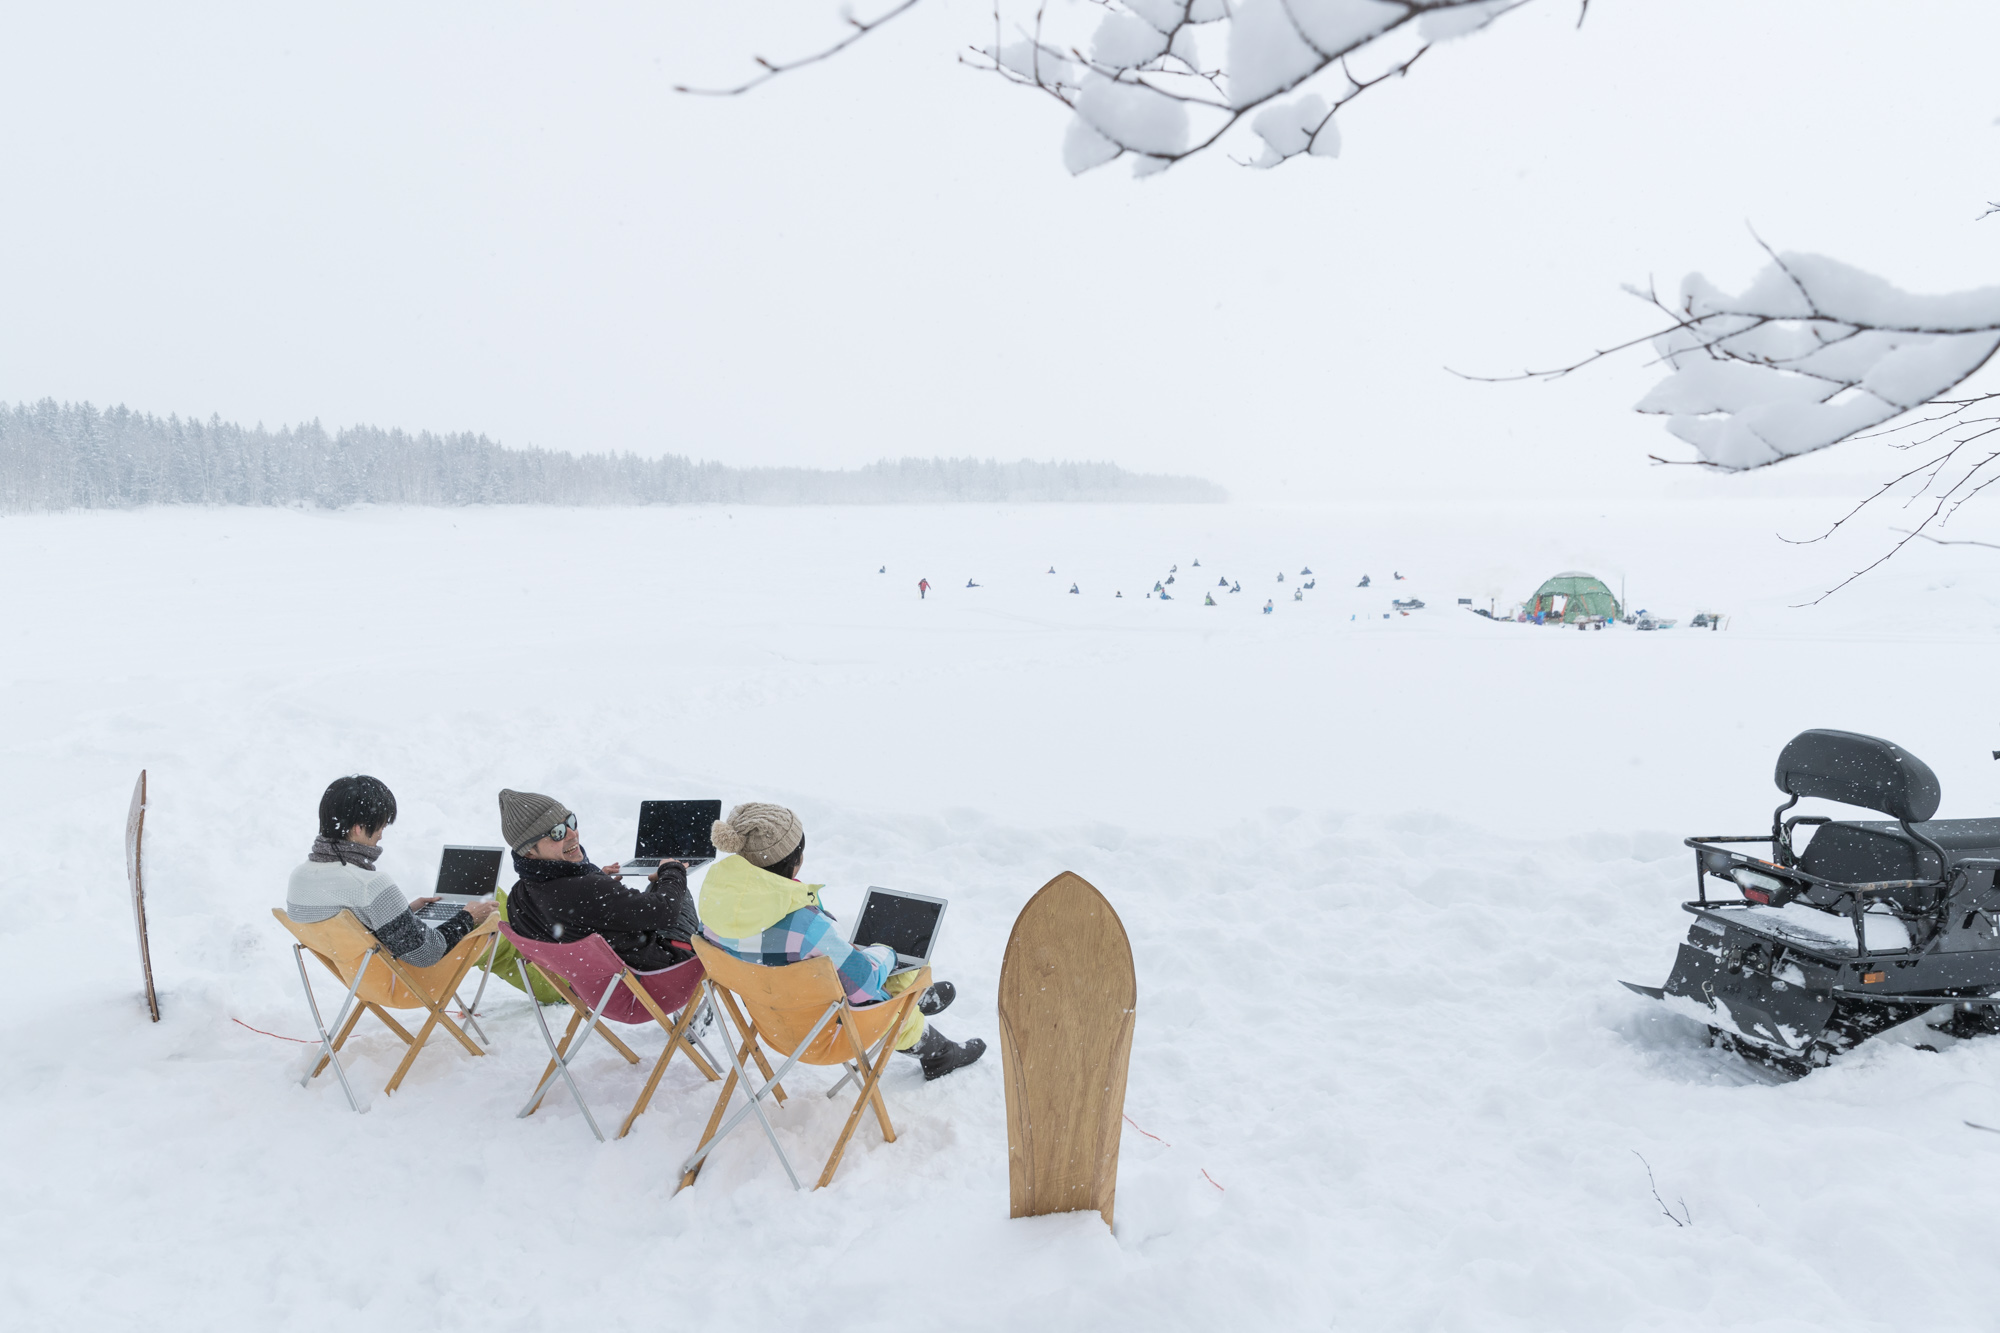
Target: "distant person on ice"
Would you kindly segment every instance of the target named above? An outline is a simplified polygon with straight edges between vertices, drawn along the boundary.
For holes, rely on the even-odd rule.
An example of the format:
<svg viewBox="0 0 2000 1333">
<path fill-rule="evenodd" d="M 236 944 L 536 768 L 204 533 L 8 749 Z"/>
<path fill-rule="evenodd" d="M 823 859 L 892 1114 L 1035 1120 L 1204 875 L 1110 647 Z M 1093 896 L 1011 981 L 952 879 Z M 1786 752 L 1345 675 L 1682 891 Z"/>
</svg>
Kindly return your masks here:
<svg viewBox="0 0 2000 1333">
<path fill-rule="evenodd" d="M 1080 595 L 1080 591 L 1078 585 L 1074 583 L 1068 593 L 1073 594 Z"/>
<path fill-rule="evenodd" d="M 922 578 L 919 582 L 920 601 L 926 599 L 929 585 L 927 578 Z"/>
<path fill-rule="evenodd" d="M 699 925 L 688 889 L 684 863 L 664 861 L 646 889 L 627 888 L 617 876 L 617 862 L 601 868 L 589 862 L 581 845 L 577 817 L 563 804 L 547 795 L 503 789 L 498 796 L 503 835 L 519 878 L 508 894 L 507 915 L 511 928 L 528 939 L 552 943 L 577 943 L 593 934 L 602 935 L 619 958 L 638 971 L 660 970 L 694 957 L 688 942 Z"/>
<path fill-rule="evenodd" d="M 1207 606 L 1216 606 L 1212 594 L 1205 594 L 1205 600 L 1204 604 Z"/>
<path fill-rule="evenodd" d="M 799 883 L 805 847 L 803 825 L 793 811 L 777 805 L 755 802 L 739 805 L 712 826 L 712 842 L 723 856 L 708 869 L 698 903 L 703 937 L 743 962 L 777 967 L 821 956 L 832 960 L 852 1005 L 876 1004 L 905 991 L 917 970 L 898 972 L 895 950 L 888 945 L 851 946 L 819 901 L 820 886 Z M 955 1043 L 925 1021 L 951 1005 L 956 987 L 940 980 L 923 992 L 896 1040 L 895 1049 L 918 1059 L 928 1081 L 979 1060 L 986 1047 L 981 1038 Z"/>
<path fill-rule="evenodd" d="M 1356 586 L 1359 588 L 1368 588 L 1371 584 L 1370 576 L 1364 574 Z"/>
<path fill-rule="evenodd" d="M 976 582 L 969 578 L 965 586 L 968 588 L 974 588 L 981 587 Z"/>
<path fill-rule="evenodd" d="M 410 902 L 389 874 L 374 869 L 383 832 L 397 817 L 397 803 L 388 786 L 372 776 L 356 775 L 337 778 L 324 793 L 319 808 L 319 831 L 306 861 L 293 871 L 288 886 L 286 913 L 294 922 L 307 923 L 327 921 L 344 909 L 351 911 L 393 957 L 414 968 L 434 965 L 493 911 L 492 903 L 469 904 L 436 928 L 418 919 L 413 912 L 438 901 L 434 896 Z"/>
<path fill-rule="evenodd" d="M 1273 613 L 1273 602 L 1268 598 L 1262 613 L 1268 615 Z"/>
</svg>

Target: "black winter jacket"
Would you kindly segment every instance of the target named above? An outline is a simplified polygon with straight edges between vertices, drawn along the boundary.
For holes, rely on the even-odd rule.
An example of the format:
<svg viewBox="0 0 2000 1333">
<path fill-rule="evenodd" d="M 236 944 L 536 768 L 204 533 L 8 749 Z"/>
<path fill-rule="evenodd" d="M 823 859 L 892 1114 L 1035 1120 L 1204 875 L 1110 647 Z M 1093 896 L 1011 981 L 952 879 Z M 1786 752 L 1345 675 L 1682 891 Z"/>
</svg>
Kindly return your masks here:
<svg viewBox="0 0 2000 1333">
<path fill-rule="evenodd" d="M 643 889 L 632 889 L 586 860 L 578 863 L 527 858 L 516 854 L 513 861 L 520 878 L 508 894 L 509 925 L 528 939 L 554 943 L 577 942 L 594 933 L 602 935 L 621 959 L 638 972 L 667 968 L 694 956 L 686 943 L 701 927 L 681 865 L 662 866 L 657 881 Z"/>
</svg>

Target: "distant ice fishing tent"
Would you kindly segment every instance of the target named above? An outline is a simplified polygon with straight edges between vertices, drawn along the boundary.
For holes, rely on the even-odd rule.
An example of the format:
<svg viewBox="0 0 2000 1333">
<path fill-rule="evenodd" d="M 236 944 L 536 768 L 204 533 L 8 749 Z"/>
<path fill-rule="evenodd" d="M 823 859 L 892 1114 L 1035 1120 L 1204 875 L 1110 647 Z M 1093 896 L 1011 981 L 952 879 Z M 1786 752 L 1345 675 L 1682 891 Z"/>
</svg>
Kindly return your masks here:
<svg viewBox="0 0 2000 1333">
<path fill-rule="evenodd" d="M 1582 571 L 1568 571 L 1554 576 L 1545 581 L 1523 609 L 1530 619 L 1539 614 L 1547 621 L 1570 623 L 1593 617 L 1616 619 L 1622 617 L 1622 608 L 1610 589 L 1599 579 Z"/>
</svg>

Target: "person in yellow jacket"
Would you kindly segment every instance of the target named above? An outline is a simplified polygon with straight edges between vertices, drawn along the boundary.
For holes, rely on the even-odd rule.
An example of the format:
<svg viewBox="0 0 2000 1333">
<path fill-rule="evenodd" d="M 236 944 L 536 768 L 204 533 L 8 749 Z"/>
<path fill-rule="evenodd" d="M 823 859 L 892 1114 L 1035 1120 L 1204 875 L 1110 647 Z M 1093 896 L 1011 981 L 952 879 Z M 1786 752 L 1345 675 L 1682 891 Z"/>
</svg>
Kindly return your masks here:
<svg viewBox="0 0 2000 1333">
<path fill-rule="evenodd" d="M 916 973 L 898 973 L 895 951 L 887 945 L 853 946 L 841 937 L 834 919 L 819 903 L 819 886 L 798 882 L 805 847 L 803 827 L 796 814 L 782 806 L 756 802 L 739 805 L 712 826 L 712 842 L 725 855 L 711 866 L 703 881 L 697 907 L 703 938 L 739 959 L 758 965 L 779 966 L 822 955 L 833 961 L 852 1004 L 875 1004 L 902 992 Z M 953 1042 L 926 1021 L 950 1005 L 956 987 L 943 980 L 925 990 L 898 1036 L 895 1049 L 919 1059 L 927 1081 L 977 1061 L 986 1049 L 983 1039 Z"/>
</svg>

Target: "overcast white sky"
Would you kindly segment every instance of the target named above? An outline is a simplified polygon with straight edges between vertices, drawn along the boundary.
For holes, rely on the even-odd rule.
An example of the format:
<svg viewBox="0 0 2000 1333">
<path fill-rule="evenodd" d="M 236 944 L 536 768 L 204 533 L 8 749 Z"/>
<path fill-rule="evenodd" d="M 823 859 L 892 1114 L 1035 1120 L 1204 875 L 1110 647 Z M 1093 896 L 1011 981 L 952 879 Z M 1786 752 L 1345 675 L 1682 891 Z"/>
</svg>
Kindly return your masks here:
<svg viewBox="0 0 2000 1333">
<path fill-rule="evenodd" d="M 1652 379 L 1637 358 L 1554 386 L 1464 385 L 1440 367 L 1500 370 L 1555 361 L 1648 327 L 1619 284 L 1699 270 L 1735 286 L 1761 262 L 1745 221 L 1780 248 L 1828 252 L 1918 291 L 2000 284 L 2000 219 L 1974 220 L 2000 189 L 1999 7 L 1986 0 L 1596 0 L 1580 33 L 1573 0 L 1540 0 L 1343 112 L 1344 155 L 1259 174 L 1215 154 L 1142 182 L 1120 164 L 1075 180 L 1061 169 L 1059 108 L 955 64 L 955 51 L 984 35 L 983 4 L 935 0 L 837 60 L 730 101 L 683 98 L 670 85 L 743 73 L 749 53 L 797 54 L 837 32 L 835 0 L 528 7 L 481 4 L 282 6 L 41 5 L 16 11 L 0 56 L 1 400 L 71 399 L 274 424 L 304 419 L 482 431 L 506 443 L 837 466 L 908 453 L 1094 458 L 1215 477 L 1245 499 L 1559 487 L 1597 494 L 1732 484 L 1645 465 L 1670 439 L 1628 407 Z M 1858 455 L 1793 471 L 1863 466 Z"/>
</svg>

